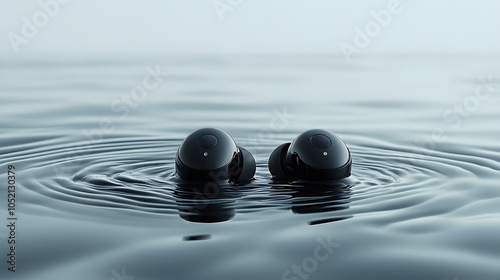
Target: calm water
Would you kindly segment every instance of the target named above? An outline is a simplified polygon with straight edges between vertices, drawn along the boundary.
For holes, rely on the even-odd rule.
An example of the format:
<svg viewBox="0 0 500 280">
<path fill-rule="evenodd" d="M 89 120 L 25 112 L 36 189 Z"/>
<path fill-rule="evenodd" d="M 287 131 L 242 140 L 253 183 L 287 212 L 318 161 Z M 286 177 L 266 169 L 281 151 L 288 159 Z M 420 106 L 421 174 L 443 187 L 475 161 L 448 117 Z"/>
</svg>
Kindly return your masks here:
<svg viewBox="0 0 500 280">
<path fill-rule="evenodd" d="M 7 224 L 7 165 L 16 167 L 17 200 L 16 216 L 17 273 L 7 271 L 7 226 L 1 226 L 1 279 L 137 279 L 437 279 L 500 279 L 500 150 L 499 146 L 500 58 L 480 57 L 387 57 L 366 58 L 347 65 L 342 58 L 314 56 L 272 56 L 238 57 L 225 56 L 146 59 L 124 61 L 77 61 L 1 62 L 0 67 L 0 148 L 2 224 Z M 173 176 L 175 152 L 182 139 L 195 129 L 208 126 L 224 129 L 233 136 L 238 144 L 250 150 L 257 159 L 257 177 L 250 185 L 213 188 L 182 183 Z M 353 160 L 353 177 L 330 185 L 271 184 L 266 160 L 274 148 L 311 128 L 323 128 L 337 133 L 351 149 Z M 157 68 L 169 75 L 147 78 Z M 143 90 L 144 77 L 149 90 Z"/>
</svg>

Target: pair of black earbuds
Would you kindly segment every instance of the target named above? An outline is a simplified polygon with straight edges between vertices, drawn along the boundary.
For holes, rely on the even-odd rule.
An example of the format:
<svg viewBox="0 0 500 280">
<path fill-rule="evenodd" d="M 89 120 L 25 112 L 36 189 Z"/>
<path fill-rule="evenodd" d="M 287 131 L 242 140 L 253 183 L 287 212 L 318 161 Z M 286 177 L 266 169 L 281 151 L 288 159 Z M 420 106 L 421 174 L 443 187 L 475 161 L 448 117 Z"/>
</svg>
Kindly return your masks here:
<svg viewBox="0 0 500 280">
<path fill-rule="evenodd" d="M 352 161 L 350 151 L 342 140 L 331 132 L 319 129 L 313 129 L 300 134 L 293 142 L 280 145 L 271 153 L 268 163 L 269 170 L 274 180 L 283 181 L 309 180 L 313 181 L 342 179 L 350 176 Z M 233 182 L 246 182 L 253 179 L 256 169 L 255 159 L 249 151 L 236 145 L 235 141 L 225 131 L 214 128 L 204 128 L 192 132 L 181 144 L 176 155 L 175 165 L 177 174 L 181 179 L 198 181 L 211 180 L 219 181 L 228 179 Z"/>
</svg>

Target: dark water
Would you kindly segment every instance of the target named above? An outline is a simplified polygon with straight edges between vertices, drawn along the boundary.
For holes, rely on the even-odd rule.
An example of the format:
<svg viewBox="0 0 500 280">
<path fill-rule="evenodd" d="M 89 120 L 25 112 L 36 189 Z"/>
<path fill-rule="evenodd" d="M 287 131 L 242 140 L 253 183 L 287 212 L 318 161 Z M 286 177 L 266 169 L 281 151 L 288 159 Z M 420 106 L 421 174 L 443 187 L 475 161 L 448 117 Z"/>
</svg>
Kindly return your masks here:
<svg viewBox="0 0 500 280">
<path fill-rule="evenodd" d="M 7 270 L 7 226 L 1 226 L 1 279 L 416 279 L 500 279 L 500 157 L 499 138 L 500 72 L 497 59 L 478 57 L 389 57 L 366 58 L 349 65 L 340 58 L 305 56 L 294 57 L 280 56 L 237 57 L 225 56 L 152 59 L 121 61 L 74 61 L 4 62 L 0 64 L 0 148 L 2 224 L 7 224 L 7 165 L 15 165 L 17 186 L 16 273 Z M 224 129 L 233 136 L 238 144 L 250 150 L 257 160 L 256 180 L 245 186 L 193 185 L 182 183 L 173 176 L 175 152 L 182 139 L 195 129 L 208 126 Z M 266 160 L 274 148 L 310 128 L 328 129 L 339 135 L 351 149 L 353 160 L 353 177 L 331 185 L 271 184 Z M 148 77 L 157 67 L 170 75 Z"/>
</svg>

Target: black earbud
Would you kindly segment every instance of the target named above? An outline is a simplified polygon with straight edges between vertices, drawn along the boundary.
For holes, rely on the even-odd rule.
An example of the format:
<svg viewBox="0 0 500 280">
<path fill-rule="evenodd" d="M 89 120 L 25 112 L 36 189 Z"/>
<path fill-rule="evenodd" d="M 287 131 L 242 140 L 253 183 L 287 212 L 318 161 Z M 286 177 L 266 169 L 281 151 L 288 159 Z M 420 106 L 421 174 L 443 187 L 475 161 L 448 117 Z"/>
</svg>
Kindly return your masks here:
<svg viewBox="0 0 500 280">
<path fill-rule="evenodd" d="M 193 132 L 184 139 L 177 151 L 175 163 L 176 171 L 181 179 L 202 181 L 203 180 L 209 180 L 218 181 L 228 179 L 234 182 L 242 182 L 252 180 L 255 174 L 256 168 L 255 160 L 250 152 L 243 148 L 237 146 L 235 142 L 228 133 L 222 130 L 214 128 L 203 128 Z"/>
<path fill-rule="evenodd" d="M 286 181 L 305 180 L 335 180 L 345 178 L 351 176 L 351 167 L 352 161 L 350 151 L 342 140 L 337 136 L 331 132 L 319 129 L 313 129 L 300 134 L 293 142 L 280 145 L 273 151 L 269 158 L 268 167 L 274 179 Z"/>
</svg>

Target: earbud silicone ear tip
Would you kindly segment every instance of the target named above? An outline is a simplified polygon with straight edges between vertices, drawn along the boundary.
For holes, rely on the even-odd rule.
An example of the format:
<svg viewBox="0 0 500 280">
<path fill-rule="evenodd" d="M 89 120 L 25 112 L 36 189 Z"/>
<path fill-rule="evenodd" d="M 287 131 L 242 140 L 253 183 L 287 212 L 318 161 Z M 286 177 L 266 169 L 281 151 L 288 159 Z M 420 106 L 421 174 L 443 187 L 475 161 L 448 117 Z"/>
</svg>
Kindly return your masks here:
<svg viewBox="0 0 500 280">
<path fill-rule="evenodd" d="M 293 177 L 287 169 L 285 161 L 286 154 L 291 143 L 286 143 L 277 147 L 271 154 L 268 161 L 268 168 L 273 177 L 273 179 L 278 180 L 286 181 L 287 180 L 293 179 Z"/>
<path fill-rule="evenodd" d="M 241 147 L 239 147 L 239 148 L 241 152 L 241 172 L 238 177 L 239 178 L 235 178 L 234 182 L 240 182 L 249 181 L 253 179 L 256 171 L 256 164 L 255 159 L 251 153 L 247 150 Z"/>
</svg>

